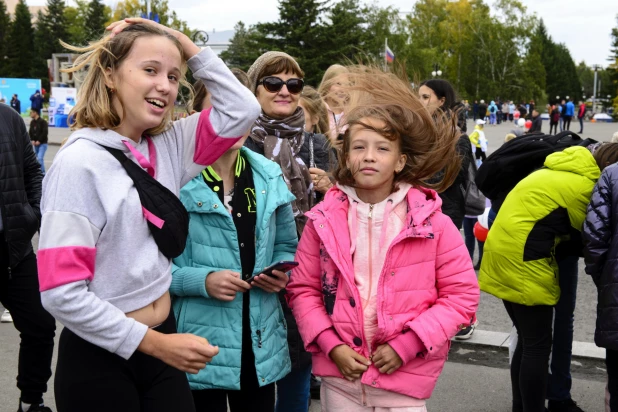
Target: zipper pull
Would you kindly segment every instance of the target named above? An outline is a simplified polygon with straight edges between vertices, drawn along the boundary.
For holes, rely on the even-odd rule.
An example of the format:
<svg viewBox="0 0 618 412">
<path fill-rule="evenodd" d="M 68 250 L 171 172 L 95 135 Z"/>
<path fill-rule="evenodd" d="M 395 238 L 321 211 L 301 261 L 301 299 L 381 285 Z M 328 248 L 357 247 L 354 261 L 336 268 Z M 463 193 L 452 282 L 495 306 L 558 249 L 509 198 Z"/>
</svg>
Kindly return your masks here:
<svg viewBox="0 0 618 412">
<path fill-rule="evenodd" d="M 372 213 L 374 205 L 370 204 L 372 205 L 369 205 L 369 209 L 368 218 L 371 219 L 372 219 Z"/>
<path fill-rule="evenodd" d="M 9 280 L 12 280 L 12 271 L 10 266 L 6 269 L 8 269 L 8 276 Z"/>
<path fill-rule="evenodd" d="M 256 332 L 258 336 L 258 348 L 261 348 L 262 346 L 262 340 L 261 331 L 258 329 Z"/>
</svg>

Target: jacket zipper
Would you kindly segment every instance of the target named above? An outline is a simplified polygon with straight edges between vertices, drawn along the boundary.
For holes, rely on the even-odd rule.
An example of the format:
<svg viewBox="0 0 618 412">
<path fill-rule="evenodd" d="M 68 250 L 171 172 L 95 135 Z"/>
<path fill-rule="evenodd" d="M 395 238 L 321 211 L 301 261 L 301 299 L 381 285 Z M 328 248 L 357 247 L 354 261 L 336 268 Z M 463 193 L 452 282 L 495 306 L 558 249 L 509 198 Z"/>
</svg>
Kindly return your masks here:
<svg viewBox="0 0 618 412">
<path fill-rule="evenodd" d="M 256 333 L 258 336 L 258 348 L 261 348 L 262 346 L 262 339 L 261 330 L 258 329 L 256 332 Z"/>
<path fill-rule="evenodd" d="M 368 292 L 366 304 L 368 304 L 371 296 L 371 294 L 373 279 L 372 280 L 373 275 L 372 256 L 372 228 L 373 224 L 372 215 L 374 205 L 370 204 L 369 206 L 368 221 L 368 268 L 369 272 Z M 367 345 L 370 358 L 371 356 L 371 342 L 367 341 Z M 363 307 L 363 334 L 364 332 L 364 311 L 367 307 Z"/>
</svg>

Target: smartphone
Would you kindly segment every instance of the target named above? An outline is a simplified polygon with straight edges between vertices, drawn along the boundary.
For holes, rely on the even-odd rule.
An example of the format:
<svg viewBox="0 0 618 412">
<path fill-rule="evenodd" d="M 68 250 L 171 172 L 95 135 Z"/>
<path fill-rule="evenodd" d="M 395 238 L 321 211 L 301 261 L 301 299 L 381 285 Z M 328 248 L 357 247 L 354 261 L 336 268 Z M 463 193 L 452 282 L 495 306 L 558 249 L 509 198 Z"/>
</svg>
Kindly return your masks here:
<svg viewBox="0 0 618 412">
<path fill-rule="evenodd" d="M 300 264 L 294 261 L 280 261 L 269 266 L 263 270 L 262 270 L 260 274 L 264 274 L 275 277 L 272 273 L 273 270 L 279 270 L 277 271 L 287 272 Z M 247 282 L 251 282 L 255 276 L 253 276 L 246 280 Z"/>
</svg>

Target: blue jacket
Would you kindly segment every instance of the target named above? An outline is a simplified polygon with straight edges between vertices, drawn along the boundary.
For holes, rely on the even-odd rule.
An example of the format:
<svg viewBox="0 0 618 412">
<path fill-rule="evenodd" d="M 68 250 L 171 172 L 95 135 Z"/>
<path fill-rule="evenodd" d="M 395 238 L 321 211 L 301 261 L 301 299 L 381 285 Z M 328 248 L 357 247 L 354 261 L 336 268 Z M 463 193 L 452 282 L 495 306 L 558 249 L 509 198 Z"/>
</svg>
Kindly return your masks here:
<svg viewBox="0 0 618 412">
<path fill-rule="evenodd" d="M 173 261 L 171 291 L 178 333 L 190 333 L 204 337 L 212 344 L 218 346 L 220 351 L 207 366 L 196 375 L 188 374 L 191 390 L 214 389 L 239 390 L 242 341 L 242 319 L 243 293 L 238 293 L 233 301 L 225 302 L 209 297 L 205 285 L 208 274 L 217 271 L 227 269 L 241 273 L 241 263 L 236 229 L 231 217 L 217 196 L 206 184 L 200 174 L 181 189 L 180 198 L 190 215 L 189 234 L 185 251 Z M 298 243 L 294 218 L 290 202 L 294 199 L 283 179 L 280 167 L 266 158 L 242 147 L 242 152 L 252 169 L 256 196 L 257 211 L 256 222 L 256 261 L 253 273 L 258 275 L 262 269 L 277 261 L 293 260 Z M 287 343 L 287 332 L 282 309 L 276 293 L 267 293 L 257 287 L 250 290 L 250 319 L 258 382 L 262 386 L 272 383 L 282 378 L 290 372 L 291 366 Z"/>
<path fill-rule="evenodd" d="M 573 103 L 573 102 L 570 101 L 566 103 L 566 116 L 571 116 L 571 117 L 575 115 L 575 107 Z"/>
</svg>

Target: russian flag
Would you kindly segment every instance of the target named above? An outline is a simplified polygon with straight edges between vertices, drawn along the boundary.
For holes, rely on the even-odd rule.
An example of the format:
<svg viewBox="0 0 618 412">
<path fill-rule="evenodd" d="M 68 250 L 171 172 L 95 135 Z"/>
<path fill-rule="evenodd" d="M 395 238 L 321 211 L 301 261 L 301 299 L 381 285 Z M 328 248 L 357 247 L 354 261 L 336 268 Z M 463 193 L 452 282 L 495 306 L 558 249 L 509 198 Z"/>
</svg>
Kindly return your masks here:
<svg viewBox="0 0 618 412">
<path fill-rule="evenodd" d="M 387 46 L 385 46 L 385 57 L 387 62 L 392 63 L 394 62 L 395 56 L 391 49 Z"/>
</svg>

